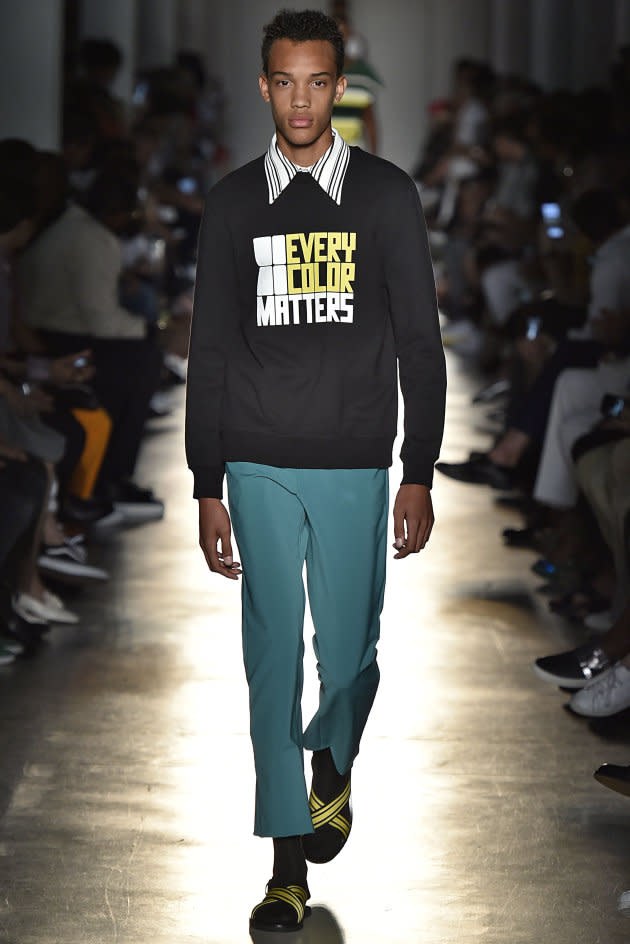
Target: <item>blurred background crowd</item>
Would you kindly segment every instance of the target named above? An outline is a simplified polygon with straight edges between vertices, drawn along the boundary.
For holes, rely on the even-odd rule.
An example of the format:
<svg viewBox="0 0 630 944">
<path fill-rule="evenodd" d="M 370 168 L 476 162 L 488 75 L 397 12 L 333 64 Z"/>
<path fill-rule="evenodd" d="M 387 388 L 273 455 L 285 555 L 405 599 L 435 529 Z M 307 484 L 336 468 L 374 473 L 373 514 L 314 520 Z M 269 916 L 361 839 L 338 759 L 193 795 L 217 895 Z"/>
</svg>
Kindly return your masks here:
<svg viewBox="0 0 630 944">
<path fill-rule="evenodd" d="M 453 462 L 438 462 L 439 473 L 471 485 L 488 486 L 502 493 L 497 502 L 521 513 L 521 527 L 504 529 L 501 538 L 507 548 L 530 549 L 536 557 L 531 569 L 540 577 L 550 610 L 583 629 L 579 647 L 538 659 L 533 668 L 542 679 L 574 691 L 569 708 L 586 717 L 609 717 L 630 708 L 630 47 L 622 47 L 611 67 L 607 86 L 544 93 L 522 75 L 497 76 L 486 63 L 463 58 L 454 64 L 452 96 L 430 103 L 431 127 L 415 175 L 429 226 L 445 345 L 459 355 L 480 378 L 473 423 L 481 410 L 492 439 L 488 448 Z M 630 791 L 630 777 L 626 770 L 615 774 Z"/>
<path fill-rule="evenodd" d="M 622 45 L 598 85 L 555 89 L 479 58 L 459 57 L 451 65 L 451 76 L 405 136 L 426 135 L 413 171 L 429 229 L 445 344 L 480 381 L 474 403 L 492 433 L 488 449 L 438 466 L 440 473 L 469 484 L 490 486 L 503 493 L 497 500 L 521 513 L 523 526 L 502 533 L 506 547 L 531 549 L 551 610 L 582 628 L 578 648 L 538 659 L 534 670 L 546 680 L 573 690 L 573 710 L 588 716 L 614 715 L 630 706 L 630 47 Z M 198 51 L 179 50 L 168 64 L 134 70 L 129 101 L 116 94 L 116 80 L 126 63 L 123 48 L 106 36 L 86 36 L 66 54 L 59 149 L 46 151 L 24 138 L 2 136 L 0 149 L 0 663 L 10 664 L 23 652 L 33 652 L 51 624 L 79 622 L 80 616 L 64 602 L 66 581 L 86 585 L 109 577 L 89 556 L 101 533 L 161 519 L 165 505 L 148 482 L 136 482 L 135 469 L 146 428 L 168 414 L 173 387 L 184 383 L 198 229 L 205 191 L 234 165 L 223 84 Z M 338 1 L 330 7 L 346 34 L 349 93 L 333 120 L 348 141 L 389 157 L 383 94 L 390 80 L 361 33 L 361 9 Z M 257 58 L 246 80 L 255 85 Z"/>
<path fill-rule="evenodd" d="M 37 150 L 29 141 L 13 138 L 0 139 L 0 643 L 0 661 L 8 663 L 24 650 L 32 650 L 51 623 L 76 623 L 80 617 L 63 603 L 61 581 L 83 582 L 108 580 L 107 572 L 89 561 L 88 540 L 107 530 L 161 519 L 165 505 L 150 489 L 133 480 L 136 462 L 147 423 L 168 415 L 171 388 L 185 382 L 187 346 L 195 270 L 196 241 L 204 194 L 224 169 L 225 154 L 222 136 L 222 93 L 219 81 L 208 76 L 199 54 L 181 51 L 173 64 L 138 74 L 131 108 L 110 91 L 123 59 L 119 48 L 109 39 L 87 38 L 81 43 L 74 68 L 66 75 L 60 151 Z"/>
</svg>

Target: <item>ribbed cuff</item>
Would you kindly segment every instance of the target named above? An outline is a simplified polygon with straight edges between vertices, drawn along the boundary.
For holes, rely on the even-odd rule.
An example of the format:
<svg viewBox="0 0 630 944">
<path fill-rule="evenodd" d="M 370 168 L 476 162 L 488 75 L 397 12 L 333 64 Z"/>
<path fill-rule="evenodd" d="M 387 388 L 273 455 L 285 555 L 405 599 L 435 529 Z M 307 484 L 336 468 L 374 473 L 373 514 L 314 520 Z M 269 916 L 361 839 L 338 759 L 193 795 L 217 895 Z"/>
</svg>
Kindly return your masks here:
<svg viewBox="0 0 630 944">
<path fill-rule="evenodd" d="M 401 484 L 417 484 L 426 486 L 431 489 L 433 481 L 433 465 L 428 466 L 403 463 L 403 475 Z"/>
<path fill-rule="evenodd" d="M 219 466 L 206 466 L 198 467 L 192 470 L 194 478 L 194 487 L 193 496 L 195 499 L 206 498 L 214 498 L 223 499 L 223 493 L 224 463 Z"/>
</svg>

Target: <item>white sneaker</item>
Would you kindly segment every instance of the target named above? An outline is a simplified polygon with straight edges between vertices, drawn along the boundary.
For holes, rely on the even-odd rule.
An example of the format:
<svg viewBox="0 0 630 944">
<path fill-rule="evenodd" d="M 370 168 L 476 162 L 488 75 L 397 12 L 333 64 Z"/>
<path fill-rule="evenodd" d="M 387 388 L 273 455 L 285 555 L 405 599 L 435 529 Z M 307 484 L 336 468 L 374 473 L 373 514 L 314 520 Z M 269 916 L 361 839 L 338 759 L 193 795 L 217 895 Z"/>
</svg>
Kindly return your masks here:
<svg viewBox="0 0 630 944">
<path fill-rule="evenodd" d="M 39 600 L 30 594 L 20 592 L 13 602 L 13 609 L 28 622 L 30 617 L 35 617 L 50 622 L 69 624 L 78 624 L 79 616 L 75 613 L 67 609 L 59 597 L 45 590 L 43 600 Z"/>
<path fill-rule="evenodd" d="M 590 717 L 607 717 L 622 711 L 630 706 L 630 671 L 623 663 L 619 662 L 604 671 L 571 697 L 569 704 L 570 708 L 579 715 Z"/>
<path fill-rule="evenodd" d="M 583 622 L 586 627 L 594 632 L 605 632 L 610 629 L 615 621 L 614 613 L 610 610 L 605 610 L 598 612 L 590 613 L 585 617 Z"/>
</svg>

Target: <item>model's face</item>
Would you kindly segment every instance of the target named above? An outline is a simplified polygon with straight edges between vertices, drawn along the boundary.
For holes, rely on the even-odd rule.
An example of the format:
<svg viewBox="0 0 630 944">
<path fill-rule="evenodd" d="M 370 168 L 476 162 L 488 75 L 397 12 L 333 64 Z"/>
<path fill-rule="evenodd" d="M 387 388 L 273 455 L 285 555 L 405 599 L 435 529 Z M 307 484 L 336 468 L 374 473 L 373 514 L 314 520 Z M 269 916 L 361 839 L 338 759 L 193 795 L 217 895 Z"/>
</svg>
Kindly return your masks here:
<svg viewBox="0 0 630 944">
<path fill-rule="evenodd" d="M 296 42 L 286 39 L 275 40 L 270 50 L 268 75 L 261 74 L 259 81 L 262 97 L 270 104 L 280 147 L 296 163 L 308 166 L 326 151 L 332 140 L 330 122 L 333 105 L 341 99 L 346 87 L 346 78 L 336 76 L 335 57 L 332 45 L 328 41 L 319 40 Z"/>
</svg>

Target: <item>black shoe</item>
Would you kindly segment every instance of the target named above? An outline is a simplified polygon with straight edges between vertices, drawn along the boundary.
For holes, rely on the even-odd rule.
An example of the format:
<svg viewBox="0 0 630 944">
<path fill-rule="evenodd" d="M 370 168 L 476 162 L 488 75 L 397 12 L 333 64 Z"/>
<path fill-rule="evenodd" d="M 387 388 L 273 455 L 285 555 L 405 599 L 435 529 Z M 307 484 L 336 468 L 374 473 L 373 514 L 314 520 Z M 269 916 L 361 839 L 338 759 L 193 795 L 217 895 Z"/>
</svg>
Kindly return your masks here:
<svg viewBox="0 0 630 944">
<path fill-rule="evenodd" d="M 515 487 L 515 473 L 513 469 L 504 466 L 500 466 L 490 460 L 487 453 L 470 459 L 462 463 L 450 463 L 440 462 L 436 463 L 436 469 L 447 476 L 458 481 L 474 484 L 483 484 L 499 490 L 508 491 Z"/>
<path fill-rule="evenodd" d="M 630 796 L 630 767 L 608 764 L 603 764 L 594 774 L 594 778 L 605 786 L 625 796 Z"/>
<path fill-rule="evenodd" d="M 330 750 L 326 750 L 314 752 L 312 763 L 313 769 L 313 777 L 309 803 L 314 832 L 302 836 L 302 844 L 306 860 L 315 863 L 326 863 L 335 858 L 344 846 L 350 833 L 352 824 L 351 789 L 351 772 L 341 775 L 335 769 Z"/>
<path fill-rule="evenodd" d="M 274 932 L 290 932 L 300 930 L 303 926 L 303 920 L 310 915 L 311 909 L 305 904 L 310 896 L 308 888 L 301 885 L 274 885 L 273 878 L 268 884 L 265 897 L 252 911 L 249 923 L 251 929 Z"/>
<path fill-rule="evenodd" d="M 611 666 L 611 662 L 596 642 L 578 647 L 570 651 L 551 656 L 538 659 L 533 663 L 533 669 L 536 675 L 546 681 L 564 688 L 581 689 L 597 675 Z"/>
<path fill-rule="evenodd" d="M 164 515 L 164 503 L 156 497 L 151 489 L 143 488 L 128 480 L 124 480 L 110 487 L 108 495 L 112 500 L 115 511 L 121 512 L 129 523 L 142 523 L 146 521 L 161 519 Z"/>
<path fill-rule="evenodd" d="M 540 551 L 541 539 L 541 532 L 537 529 L 531 527 L 521 528 L 522 529 L 508 528 L 504 529 L 502 534 L 506 547 L 520 548 Z"/>
<path fill-rule="evenodd" d="M 60 506 L 60 518 L 65 521 L 86 527 L 95 523 L 109 515 L 113 509 L 112 503 L 106 499 L 98 498 L 82 499 L 74 495 L 65 494 L 62 498 Z"/>
</svg>

